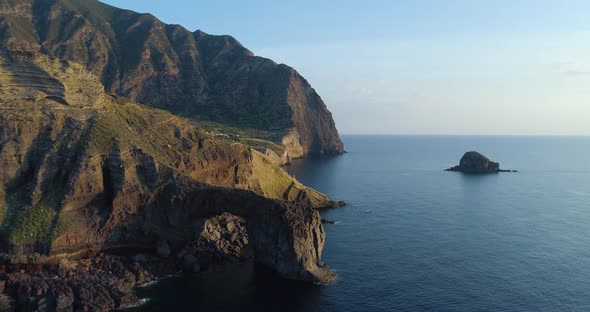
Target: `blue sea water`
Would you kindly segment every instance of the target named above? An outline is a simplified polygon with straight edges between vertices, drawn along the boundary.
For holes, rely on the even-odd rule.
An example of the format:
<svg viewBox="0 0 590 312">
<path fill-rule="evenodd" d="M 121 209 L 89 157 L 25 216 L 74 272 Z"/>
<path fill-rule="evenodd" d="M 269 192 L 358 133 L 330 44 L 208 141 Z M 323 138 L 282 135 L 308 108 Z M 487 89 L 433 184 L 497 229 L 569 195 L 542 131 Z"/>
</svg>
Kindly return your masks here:
<svg viewBox="0 0 590 312">
<path fill-rule="evenodd" d="M 448 136 L 342 136 L 348 153 L 342 156 L 298 161 L 287 169 L 304 183 L 351 205 L 322 211 L 322 217 L 336 221 L 334 225 L 326 225 L 327 241 L 322 258 L 339 274 L 331 285 L 315 285 L 283 280 L 248 265 L 230 266 L 192 276 L 166 280 L 156 286 L 138 291 L 140 295 L 153 298 L 142 310 L 233 311 L 565 311 L 590 311 L 590 138 L 572 137 L 470 137 Z M 503 169 L 517 169 L 521 172 L 490 175 L 466 175 L 442 170 L 457 164 L 464 151 L 476 150 L 500 162 Z"/>
</svg>

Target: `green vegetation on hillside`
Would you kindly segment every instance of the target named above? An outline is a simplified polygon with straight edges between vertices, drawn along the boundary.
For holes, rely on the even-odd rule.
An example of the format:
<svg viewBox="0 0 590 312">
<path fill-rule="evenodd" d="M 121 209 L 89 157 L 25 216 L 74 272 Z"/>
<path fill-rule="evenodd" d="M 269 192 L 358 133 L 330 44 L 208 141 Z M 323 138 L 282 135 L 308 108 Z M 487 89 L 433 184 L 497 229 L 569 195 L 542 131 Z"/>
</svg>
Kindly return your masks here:
<svg viewBox="0 0 590 312">
<path fill-rule="evenodd" d="M 226 139 L 246 145 L 263 152 L 266 148 L 273 150 L 278 155 L 282 155 L 284 151 L 284 147 L 281 144 L 282 139 L 289 133 L 288 129 L 277 131 L 273 131 L 233 126 L 228 124 L 195 118 L 192 118 L 198 126 L 204 129 L 212 135 L 224 139 Z"/>
<path fill-rule="evenodd" d="M 41 203 L 25 210 L 6 226 L 5 232 L 8 239 L 13 242 L 22 243 L 37 243 L 48 244 L 59 235 L 59 229 L 55 222 L 57 213 L 55 210 L 44 204 Z"/>
</svg>

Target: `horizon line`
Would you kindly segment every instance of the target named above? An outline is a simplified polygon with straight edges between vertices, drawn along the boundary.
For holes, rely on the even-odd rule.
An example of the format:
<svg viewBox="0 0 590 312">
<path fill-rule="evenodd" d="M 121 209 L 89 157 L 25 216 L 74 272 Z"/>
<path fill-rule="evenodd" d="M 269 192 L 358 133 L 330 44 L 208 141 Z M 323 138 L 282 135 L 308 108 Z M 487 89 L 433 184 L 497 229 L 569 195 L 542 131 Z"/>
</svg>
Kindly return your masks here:
<svg viewBox="0 0 590 312">
<path fill-rule="evenodd" d="M 557 137 L 569 137 L 590 138 L 590 134 L 441 134 L 419 133 L 339 133 L 339 135 L 343 135 L 360 136 L 364 135 L 367 136 L 447 136 L 464 137 L 468 136 L 475 137 Z"/>
</svg>

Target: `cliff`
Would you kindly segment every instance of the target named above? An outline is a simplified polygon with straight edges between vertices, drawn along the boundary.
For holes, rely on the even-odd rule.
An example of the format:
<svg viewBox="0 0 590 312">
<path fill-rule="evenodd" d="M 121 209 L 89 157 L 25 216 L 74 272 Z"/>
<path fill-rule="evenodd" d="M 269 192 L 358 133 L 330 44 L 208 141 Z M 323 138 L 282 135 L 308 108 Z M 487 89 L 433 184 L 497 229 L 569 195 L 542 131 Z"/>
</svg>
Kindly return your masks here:
<svg viewBox="0 0 590 312">
<path fill-rule="evenodd" d="M 253 55 L 231 37 L 192 33 L 179 26 L 165 25 L 150 15 L 117 9 L 92 0 L 5 0 L 0 2 L 0 189 L 0 310 L 4 307 L 6 296 L 16 299 L 21 310 L 57 310 L 61 309 L 110 310 L 132 303 L 130 290 L 153 275 L 173 273 L 179 268 L 196 271 L 211 261 L 251 259 L 289 278 L 326 283 L 335 276 L 321 259 L 325 235 L 317 208 L 342 205 L 301 184 L 277 165 L 310 154 L 335 154 L 344 151 L 330 113 L 310 85 L 293 69 Z M 144 265 L 144 255 L 127 255 L 115 258 L 113 252 L 143 250 L 150 260 Z M 64 267 L 60 264 L 63 259 L 86 258 Z"/>
<path fill-rule="evenodd" d="M 344 151 L 331 115 L 321 98 L 303 77 L 287 65 L 279 65 L 270 60 L 255 56 L 232 37 L 209 35 L 201 31 L 191 32 L 177 25 L 166 25 L 149 14 L 141 14 L 112 7 L 93 0 L 4 0 L 0 5 L 0 25 L 5 31 L 0 34 L 0 43 L 12 50 L 35 51 L 81 64 L 100 79 L 108 92 L 183 116 L 220 125 L 225 130 L 231 127 L 238 129 L 240 134 L 269 141 L 263 148 L 272 148 L 274 142 L 282 147 L 274 150 L 284 161 L 310 154 L 338 154 Z"/>
<path fill-rule="evenodd" d="M 57 257 L 89 254 L 119 248 L 155 248 L 158 242 L 165 241 L 173 249 L 200 237 L 201 231 L 195 225 L 204 220 L 226 213 L 246 219 L 251 246 L 255 249 L 255 259 L 287 277 L 299 279 L 321 281 L 329 280 L 332 275 L 326 267 L 320 265 L 324 234 L 319 215 L 312 207 L 318 208 L 337 204 L 322 194 L 301 184 L 260 153 L 244 145 L 215 138 L 190 122 L 165 111 L 151 108 L 105 93 L 99 80 L 81 65 L 39 54 L 24 52 L 0 52 L 0 231 L 3 251 L 12 254 L 26 254 L 39 253 Z"/>
</svg>

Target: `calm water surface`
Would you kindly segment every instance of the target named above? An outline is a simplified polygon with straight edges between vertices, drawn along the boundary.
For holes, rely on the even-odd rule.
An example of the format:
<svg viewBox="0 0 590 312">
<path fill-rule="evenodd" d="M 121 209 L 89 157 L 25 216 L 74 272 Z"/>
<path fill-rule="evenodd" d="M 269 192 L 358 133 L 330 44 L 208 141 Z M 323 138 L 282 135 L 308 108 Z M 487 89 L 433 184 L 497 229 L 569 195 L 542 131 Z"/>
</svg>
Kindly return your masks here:
<svg viewBox="0 0 590 312">
<path fill-rule="evenodd" d="M 322 217 L 337 221 L 335 225 L 326 225 L 327 239 L 323 258 L 339 275 L 331 285 L 321 286 L 282 280 L 248 265 L 238 265 L 192 276 L 166 280 L 156 286 L 138 291 L 139 295 L 153 298 L 141 311 L 174 310 L 207 311 L 241 310 L 322 311 L 590 311 L 590 138 L 502 137 L 342 136 L 349 154 L 338 157 L 298 161 L 287 169 L 300 180 L 336 199 L 348 201 L 350 206 L 322 211 Z M 477 150 L 497 161 L 506 169 L 517 169 L 521 172 L 482 176 L 473 176 L 441 171 L 458 163 L 463 151 Z"/>
</svg>

